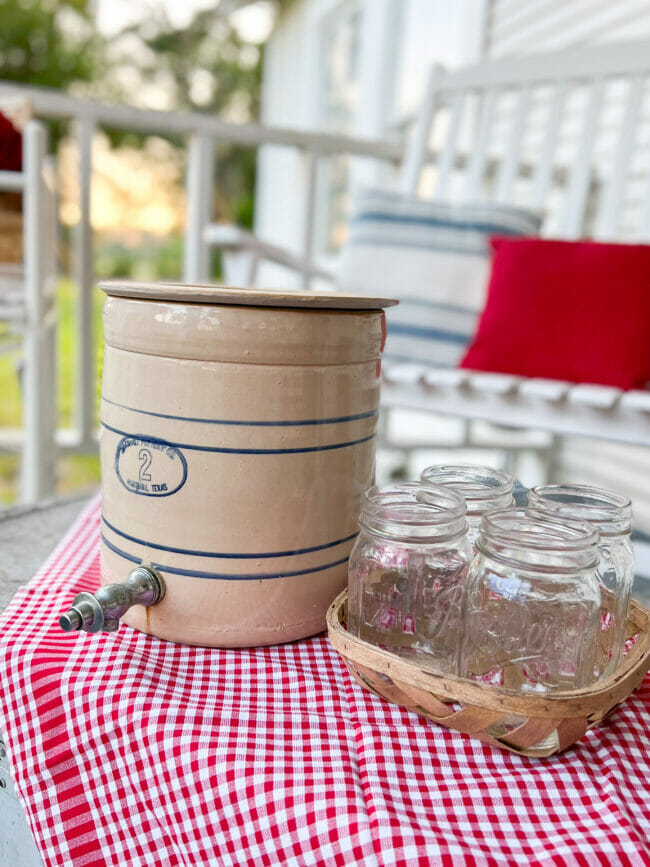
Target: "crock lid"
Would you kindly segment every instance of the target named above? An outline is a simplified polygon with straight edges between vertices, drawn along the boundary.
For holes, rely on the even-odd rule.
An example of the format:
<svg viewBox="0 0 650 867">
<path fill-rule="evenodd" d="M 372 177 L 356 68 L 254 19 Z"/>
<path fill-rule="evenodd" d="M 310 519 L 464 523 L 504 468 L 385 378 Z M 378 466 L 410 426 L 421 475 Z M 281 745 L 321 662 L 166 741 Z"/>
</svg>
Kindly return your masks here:
<svg viewBox="0 0 650 867">
<path fill-rule="evenodd" d="M 126 281 L 104 281 L 98 285 L 108 295 L 146 300 L 210 304 L 273 307 L 360 310 L 384 308 L 398 304 L 398 300 L 349 294 L 341 292 L 333 292 L 268 289 L 249 289 L 206 284 L 192 284 L 161 282 L 153 283 L 124 280 Z"/>
</svg>

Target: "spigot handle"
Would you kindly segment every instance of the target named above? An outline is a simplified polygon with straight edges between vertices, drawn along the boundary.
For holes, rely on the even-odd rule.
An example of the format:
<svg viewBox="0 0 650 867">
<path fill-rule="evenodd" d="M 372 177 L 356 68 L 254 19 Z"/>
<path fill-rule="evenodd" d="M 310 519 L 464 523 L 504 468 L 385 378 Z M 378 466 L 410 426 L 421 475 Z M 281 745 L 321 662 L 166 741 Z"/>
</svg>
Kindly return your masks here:
<svg viewBox="0 0 650 867">
<path fill-rule="evenodd" d="M 103 586 L 94 594 L 87 592 L 81 592 L 74 598 L 72 607 L 59 618 L 59 624 L 65 632 L 81 630 L 91 633 L 103 631 L 108 632 L 118 630 L 119 621 L 129 608 L 135 605 L 152 606 L 161 601 L 165 593 L 165 586 L 161 576 L 152 566 L 140 565 L 131 572 L 123 584 L 114 584 Z"/>
</svg>

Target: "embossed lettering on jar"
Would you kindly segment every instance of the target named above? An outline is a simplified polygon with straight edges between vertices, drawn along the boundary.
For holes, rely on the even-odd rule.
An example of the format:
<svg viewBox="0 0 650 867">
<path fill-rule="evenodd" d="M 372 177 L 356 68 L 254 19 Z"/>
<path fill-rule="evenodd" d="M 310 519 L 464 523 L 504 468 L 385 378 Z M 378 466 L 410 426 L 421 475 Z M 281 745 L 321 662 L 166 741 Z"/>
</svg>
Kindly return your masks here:
<svg viewBox="0 0 650 867">
<path fill-rule="evenodd" d="M 599 532 L 600 540 L 598 547 L 599 557 L 597 572 L 602 600 L 601 620 L 596 665 L 596 676 L 601 679 L 614 672 L 620 663 L 623 653 L 625 641 L 625 627 L 634 573 L 634 556 L 631 538 L 632 507 L 629 498 L 615 492 L 586 485 L 549 485 L 533 487 L 529 495 L 529 515 L 560 519 L 577 519 L 588 522 Z"/>
<path fill-rule="evenodd" d="M 440 486 L 411 483 L 405 483 L 382 488 L 372 487 L 363 498 L 360 520 L 361 531 L 351 554 L 349 568 L 348 629 L 363 639 L 446 673 L 457 673 L 464 584 L 471 552 L 467 537 L 464 502 L 456 492 Z"/>
<path fill-rule="evenodd" d="M 585 687 L 593 683 L 600 612 L 600 593 L 596 574 L 598 533 L 585 522 L 562 522 L 530 518 L 515 510 L 497 510 L 483 517 L 477 545 L 477 555 L 469 571 L 467 582 L 465 629 L 461 659 L 461 674 L 469 679 L 492 683 L 512 690 L 534 693 Z"/>
</svg>

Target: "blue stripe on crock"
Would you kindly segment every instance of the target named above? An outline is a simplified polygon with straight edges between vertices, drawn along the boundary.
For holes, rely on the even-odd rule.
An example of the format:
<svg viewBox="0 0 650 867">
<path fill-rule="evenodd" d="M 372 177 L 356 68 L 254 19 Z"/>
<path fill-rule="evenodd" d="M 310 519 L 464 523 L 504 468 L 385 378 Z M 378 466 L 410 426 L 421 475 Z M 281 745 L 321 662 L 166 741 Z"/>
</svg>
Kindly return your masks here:
<svg viewBox="0 0 650 867">
<path fill-rule="evenodd" d="M 238 574 L 213 573 L 197 570 L 180 569 L 155 562 L 150 563 L 154 568 L 162 572 L 182 576 L 213 580 L 265 580 L 295 577 L 323 571 L 346 563 L 350 559 L 346 557 L 339 560 L 316 567 L 294 571 L 287 571 L 276 573 Z M 107 548 L 119 556 L 135 564 L 143 563 L 143 559 L 122 550 L 107 540 L 102 533 L 101 538 Z"/>
<path fill-rule="evenodd" d="M 333 450 L 363 444 L 375 438 L 375 434 L 356 440 L 340 443 L 317 446 L 303 447 L 284 449 L 239 449 L 222 447 L 206 446 L 173 442 L 150 435 L 123 431 L 109 425 L 101 419 L 100 423 L 105 429 L 122 436 L 129 437 L 133 439 L 164 444 L 180 449 L 212 453 L 233 454 L 268 455 L 308 453 Z"/>
<path fill-rule="evenodd" d="M 141 539 L 121 531 L 112 524 L 102 514 L 102 520 L 107 527 L 117 535 L 130 541 L 146 547 L 185 555 L 223 559 L 251 559 L 285 557 L 306 554 L 334 547 L 351 541 L 357 537 L 356 532 L 338 540 L 306 548 L 276 552 L 247 554 L 237 553 L 210 552 L 167 546 Z"/>
<path fill-rule="evenodd" d="M 281 421 L 252 421 L 190 417 L 169 414 L 139 409 L 122 404 L 102 396 L 101 400 L 109 404 L 133 412 L 159 418 L 195 423 L 201 423 L 231 426 L 269 427 L 280 426 L 285 427 L 334 424 L 350 422 L 374 417 L 378 415 L 377 409 L 357 414 L 332 418 L 320 419 Z"/>
</svg>

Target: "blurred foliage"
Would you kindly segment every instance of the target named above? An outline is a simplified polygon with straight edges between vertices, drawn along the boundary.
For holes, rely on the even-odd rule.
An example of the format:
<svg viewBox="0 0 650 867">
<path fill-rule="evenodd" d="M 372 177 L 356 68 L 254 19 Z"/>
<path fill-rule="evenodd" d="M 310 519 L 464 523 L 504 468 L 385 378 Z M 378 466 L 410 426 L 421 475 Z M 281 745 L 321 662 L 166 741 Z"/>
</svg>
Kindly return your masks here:
<svg viewBox="0 0 650 867">
<path fill-rule="evenodd" d="M 124 30 L 113 54 L 114 72 L 111 81 L 139 82 L 138 91 L 146 93 L 148 89 L 165 90 L 170 109 L 198 111 L 239 121 L 255 120 L 259 117 L 262 70 L 262 47 L 244 41 L 228 15 L 221 14 L 220 3 L 211 8 L 198 11 L 187 26 L 175 27 L 162 6 L 154 7 L 148 20 Z M 237 222 L 248 227 L 252 225 L 256 161 L 256 152 L 221 141 L 216 147 L 214 218 Z"/>
<path fill-rule="evenodd" d="M 102 41 L 95 32 L 88 0 L 1 0 L 0 5 L 0 77 L 5 80 L 41 86 L 64 89 L 72 82 L 90 80 L 99 73 Z"/>
<path fill-rule="evenodd" d="M 245 41 L 230 13 L 246 3 L 216 0 L 211 7 L 197 11 L 188 25 L 176 27 L 162 4 L 151 3 L 149 15 L 110 38 L 96 32 L 92 0 L 0 0 L 0 79 L 67 90 L 102 99 L 117 101 L 143 108 L 200 111 L 243 123 L 259 118 L 263 46 Z M 222 142 L 217 144 L 214 204 L 214 217 L 252 226 L 256 162 L 256 151 Z M 112 145 L 142 146 L 144 135 L 117 129 L 107 129 Z M 64 131 L 60 124 L 52 124 L 55 144 Z M 291 0 L 271 0 L 277 12 Z M 185 147 L 182 138 L 166 137 L 181 149 Z M 182 183 L 184 166 L 179 160 L 178 183 Z"/>
<path fill-rule="evenodd" d="M 95 31 L 90 0 L 0 0 L 0 79 L 19 83 L 66 90 L 72 83 L 96 79 L 102 76 L 104 56 L 104 41 Z M 49 121 L 50 138 L 55 146 L 65 131 L 65 124 Z"/>
</svg>

